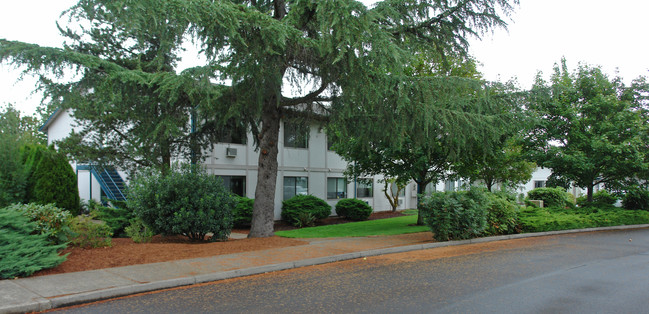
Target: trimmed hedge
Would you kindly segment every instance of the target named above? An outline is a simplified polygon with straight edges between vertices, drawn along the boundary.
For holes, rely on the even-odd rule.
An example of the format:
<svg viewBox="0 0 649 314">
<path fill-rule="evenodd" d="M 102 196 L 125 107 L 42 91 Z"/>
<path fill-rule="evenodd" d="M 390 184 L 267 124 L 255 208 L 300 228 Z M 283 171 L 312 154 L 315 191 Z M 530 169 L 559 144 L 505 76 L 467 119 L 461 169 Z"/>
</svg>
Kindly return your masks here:
<svg viewBox="0 0 649 314">
<path fill-rule="evenodd" d="M 294 226 L 301 226 L 303 221 L 314 219 L 323 219 L 329 217 L 331 214 L 331 206 L 323 200 L 312 195 L 296 195 L 290 199 L 282 202 L 282 211 L 281 216 L 284 221 Z M 313 217 L 308 217 L 310 215 Z"/>
<path fill-rule="evenodd" d="M 335 206 L 335 211 L 338 216 L 353 220 L 367 220 L 374 210 L 365 202 L 361 200 L 355 199 L 341 199 Z"/>
</svg>

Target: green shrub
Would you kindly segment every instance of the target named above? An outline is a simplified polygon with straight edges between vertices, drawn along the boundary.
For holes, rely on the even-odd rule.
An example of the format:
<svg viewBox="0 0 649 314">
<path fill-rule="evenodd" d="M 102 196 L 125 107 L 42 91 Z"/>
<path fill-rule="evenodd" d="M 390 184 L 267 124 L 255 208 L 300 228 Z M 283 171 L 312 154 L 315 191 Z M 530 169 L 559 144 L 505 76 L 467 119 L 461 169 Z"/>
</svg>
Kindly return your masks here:
<svg viewBox="0 0 649 314">
<path fill-rule="evenodd" d="M 555 188 L 536 188 L 528 192 L 528 200 L 543 200 L 543 207 L 562 207 L 571 206 L 572 204 L 569 194 L 562 188 L 559 187 Z"/>
<path fill-rule="evenodd" d="M 113 235 L 117 237 L 121 237 L 126 235 L 125 229 L 129 224 L 131 219 L 135 218 L 135 216 L 131 210 L 125 207 L 121 208 L 116 208 L 104 206 L 98 204 L 94 204 L 90 206 L 92 207 L 91 212 L 93 216 L 100 220 L 104 221 L 111 229 Z"/>
<path fill-rule="evenodd" d="M 89 247 L 93 248 L 102 247 L 108 247 L 112 245 L 111 237 L 113 235 L 110 227 L 101 221 L 92 220 L 92 218 L 87 216 L 77 216 L 72 221 L 71 226 L 74 236 L 71 240 L 72 245 L 80 247 Z"/>
<path fill-rule="evenodd" d="M 344 217 L 353 220 L 367 220 L 373 211 L 371 207 L 365 202 L 361 200 L 355 199 L 342 199 L 336 204 L 335 209 L 337 216 Z"/>
<path fill-rule="evenodd" d="M 65 244 L 53 245 L 50 243 L 46 234 L 41 234 L 36 231 L 36 224 L 32 222 L 21 212 L 11 209 L 5 208 L 0 210 L 0 278 L 5 279 L 28 276 L 39 270 L 57 266 L 65 260 L 67 255 L 59 256 L 58 251 L 65 249 Z"/>
<path fill-rule="evenodd" d="M 232 229 L 233 221 L 232 213 L 236 203 L 236 199 L 223 185 L 220 179 L 215 176 L 206 174 L 203 170 L 198 167 L 190 165 L 176 165 L 165 174 L 155 170 L 149 170 L 138 176 L 130 183 L 128 197 L 128 207 L 132 209 L 137 216 L 157 234 L 178 234 L 186 236 L 193 240 L 205 240 L 205 236 L 209 233 L 213 233 L 211 241 L 226 240 Z"/>
<path fill-rule="evenodd" d="M 586 195 L 578 197 L 576 201 L 580 207 L 592 206 L 597 207 L 609 206 L 609 207 L 614 205 L 618 199 L 615 195 L 611 194 L 605 190 L 601 190 L 593 194 L 593 203 L 588 203 Z"/>
<path fill-rule="evenodd" d="M 649 190 L 639 187 L 634 187 L 629 189 L 626 193 L 623 198 L 623 207 L 630 210 L 649 210 Z"/>
<path fill-rule="evenodd" d="M 68 211 L 56 207 L 52 204 L 43 205 L 32 203 L 27 204 L 16 204 L 6 207 L 6 209 L 20 212 L 27 217 L 30 221 L 35 223 L 35 229 L 37 233 L 46 235 L 52 244 L 61 244 L 67 242 L 71 233 L 70 224 L 73 217 L 71 215 Z"/>
<path fill-rule="evenodd" d="M 234 226 L 240 227 L 244 226 L 248 226 L 251 224 L 253 211 L 254 200 L 246 197 L 237 197 L 237 204 L 234 208 L 233 213 L 233 222 Z"/>
<path fill-rule="evenodd" d="M 510 198 L 506 198 L 499 194 L 488 194 L 489 200 L 489 204 L 487 208 L 487 226 L 484 232 L 485 235 L 498 235 L 511 234 L 519 232 L 518 223 L 517 205 Z"/>
<path fill-rule="evenodd" d="M 294 225 L 299 228 L 307 227 L 311 227 L 315 226 L 316 218 L 311 212 L 306 212 L 302 211 L 304 212 L 299 212 L 297 213 L 297 217 L 295 219 L 296 221 Z"/>
<path fill-rule="evenodd" d="M 129 225 L 125 229 L 126 234 L 135 242 L 138 243 L 146 242 L 150 242 L 152 238 L 155 234 L 140 218 L 135 218 L 131 220 Z"/>
<path fill-rule="evenodd" d="M 66 157 L 62 154 L 57 152 L 52 149 L 36 149 L 32 151 L 34 164 L 29 168 L 34 170 L 30 177 L 31 182 L 27 182 L 32 188 L 29 194 L 30 199 L 27 201 L 43 204 L 54 203 L 57 207 L 68 210 L 74 215 L 80 214 L 80 202 L 76 176 Z"/>
<path fill-rule="evenodd" d="M 649 212 L 645 211 L 631 211 L 614 207 L 609 207 L 601 209 L 590 207 L 585 210 L 579 210 L 552 208 L 538 208 L 528 207 L 520 210 L 519 215 L 519 221 L 523 232 L 538 232 L 598 227 L 624 225 L 643 224 L 649 223 Z"/>
<path fill-rule="evenodd" d="M 329 217 L 331 213 L 331 206 L 323 200 L 311 195 L 296 195 L 290 199 L 282 202 L 282 211 L 281 216 L 283 220 L 292 225 L 297 226 L 298 224 L 298 217 L 301 212 L 307 212 L 314 216 L 316 220 L 319 219 L 323 219 Z"/>
<path fill-rule="evenodd" d="M 423 217 L 424 221 L 429 227 L 433 233 L 433 237 L 439 241 L 467 239 L 478 236 L 484 232 L 486 225 L 488 198 L 483 190 L 473 188 L 467 191 L 451 192 L 438 192 L 423 198 L 420 204 L 420 213 Z"/>
</svg>

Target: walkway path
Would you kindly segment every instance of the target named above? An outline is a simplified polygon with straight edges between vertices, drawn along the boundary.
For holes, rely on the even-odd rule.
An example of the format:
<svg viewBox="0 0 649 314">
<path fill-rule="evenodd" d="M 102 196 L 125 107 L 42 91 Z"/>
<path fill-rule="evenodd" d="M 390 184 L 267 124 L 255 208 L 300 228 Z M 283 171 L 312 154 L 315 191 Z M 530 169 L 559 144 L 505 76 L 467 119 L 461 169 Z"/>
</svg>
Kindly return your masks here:
<svg viewBox="0 0 649 314">
<path fill-rule="evenodd" d="M 598 228 L 553 232 L 492 237 L 461 241 L 433 242 L 430 232 L 392 236 L 376 236 L 351 238 L 306 239 L 308 244 L 297 246 L 167 262 L 129 266 L 28 278 L 0 281 L 0 313 L 14 313 L 38 311 L 76 304 L 156 290 L 294 268 L 378 255 L 448 246 L 519 238 L 588 231 L 629 229 L 634 228 L 647 228 L 649 225 L 637 225 L 605 228 Z"/>
</svg>

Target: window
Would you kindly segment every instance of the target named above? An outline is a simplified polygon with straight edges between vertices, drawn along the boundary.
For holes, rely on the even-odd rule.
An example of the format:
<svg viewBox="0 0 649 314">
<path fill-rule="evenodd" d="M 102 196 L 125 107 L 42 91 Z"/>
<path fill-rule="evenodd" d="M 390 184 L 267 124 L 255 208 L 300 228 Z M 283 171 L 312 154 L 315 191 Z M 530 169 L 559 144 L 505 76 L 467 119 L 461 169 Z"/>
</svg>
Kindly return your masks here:
<svg viewBox="0 0 649 314">
<path fill-rule="evenodd" d="M 334 145 L 333 138 L 331 136 L 327 136 L 327 150 L 332 151 L 332 149 L 333 143 Z"/>
<path fill-rule="evenodd" d="M 247 144 L 247 129 L 246 125 L 241 124 L 234 121 L 230 119 L 222 129 L 218 131 L 218 142 L 224 143 L 241 144 Z"/>
<path fill-rule="evenodd" d="M 396 195 L 398 190 L 398 185 L 394 182 L 390 184 L 390 193 L 393 197 L 394 196 Z M 398 196 L 401 197 L 405 197 L 405 193 L 406 187 L 405 185 L 399 192 Z"/>
<path fill-rule="evenodd" d="M 224 185 L 228 190 L 234 194 L 241 196 L 245 196 L 246 190 L 245 184 L 246 182 L 246 176 L 217 176 L 222 179 Z"/>
<path fill-rule="evenodd" d="M 429 195 L 437 191 L 436 184 L 437 186 L 437 182 L 432 182 L 428 184 L 425 189 L 424 192 L 425 195 Z"/>
<path fill-rule="evenodd" d="M 347 197 L 346 191 L 347 185 L 347 181 L 343 178 L 327 178 L 327 199 L 342 199 Z"/>
<path fill-rule="evenodd" d="M 542 180 L 537 180 L 535 181 L 534 182 L 534 188 L 541 188 L 545 187 L 546 181 Z"/>
<path fill-rule="evenodd" d="M 309 129 L 308 125 L 286 122 L 284 124 L 284 147 L 299 148 L 308 148 L 309 133 Z"/>
<path fill-rule="evenodd" d="M 446 180 L 445 183 L 445 191 L 454 191 L 455 189 L 455 183 L 457 183 L 453 180 Z"/>
<path fill-rule="evenodd" d="M 284 177 L 284 188 L 283 192 L 284 200 L 289 199 L 296 195 L 308 195 L 308 177 Z"/>
<path fill-rule="evenodd" d="M 373 197 L 373 179 L 357 179 L 356 186 L 356 196 L 360 198 L 371 197 Z"/>
</svg>

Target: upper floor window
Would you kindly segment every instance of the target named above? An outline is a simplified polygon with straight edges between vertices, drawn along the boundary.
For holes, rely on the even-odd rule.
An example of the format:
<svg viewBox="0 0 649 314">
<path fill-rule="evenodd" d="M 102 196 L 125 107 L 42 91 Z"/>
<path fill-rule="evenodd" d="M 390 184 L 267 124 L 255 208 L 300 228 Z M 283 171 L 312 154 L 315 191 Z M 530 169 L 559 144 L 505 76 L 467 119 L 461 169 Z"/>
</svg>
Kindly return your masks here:
<svg viewBox="0 0 649 314">
<path fill-rule="evenodd" d="M 534 188 L 544 188 L 546 185 L 546 181 L 542 180 L 535 180 L 534 183 Z"/>
<path fill-rule="evenodd" d="M 308 148 L 309 133 L 309 129 L 308 125 L 298 123 L 284 122 L 284 147 L 297 148 Z"/>
<path fill-rule="evenodd" d="M 247 133 L 248 130 L 245 124 L 235 122 L 234 120 L 229 120 L 218 132 L 218 142 L 224 143 L 241 144 L 247 144 Z"/>
</svg>

